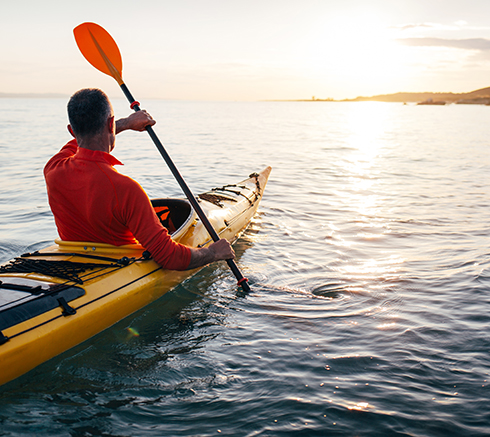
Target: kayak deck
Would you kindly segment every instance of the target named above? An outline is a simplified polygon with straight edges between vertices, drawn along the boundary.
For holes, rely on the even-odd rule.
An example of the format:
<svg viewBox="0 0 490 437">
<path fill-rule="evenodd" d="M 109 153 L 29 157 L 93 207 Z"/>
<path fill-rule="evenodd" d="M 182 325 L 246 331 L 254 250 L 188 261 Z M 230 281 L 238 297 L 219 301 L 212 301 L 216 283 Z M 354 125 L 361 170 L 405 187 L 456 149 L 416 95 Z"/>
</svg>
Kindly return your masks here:
<svg viewBox="0 0 490 437">
<path fill-rule="evenodd" d="M 160 297 L 199 270 L 185 271 L 174 271 L 161 268 L 141 245 L 112 246 L 107 244 L 86 242 L 71 242 L 56 240 L 54 245 L 33 253 L 25 254 L 0 267 L 0 384 L 10 381 L 45 361 L 86 340 Z M 237 184 L 211 190 L 198 196 L 200 205 L 219 236 L 233 243 L 246 228 L 256 211 L 270 172 L 270 166 L 259 174 L 255 173 L 249 178 Z M 174 240 L 191 247 L 202 247 L 212 242 L 205 228 L 188 202 L 182 199 L 156 199 L 151 202 L 162 223 L 167 226 Z"/>
</svg>

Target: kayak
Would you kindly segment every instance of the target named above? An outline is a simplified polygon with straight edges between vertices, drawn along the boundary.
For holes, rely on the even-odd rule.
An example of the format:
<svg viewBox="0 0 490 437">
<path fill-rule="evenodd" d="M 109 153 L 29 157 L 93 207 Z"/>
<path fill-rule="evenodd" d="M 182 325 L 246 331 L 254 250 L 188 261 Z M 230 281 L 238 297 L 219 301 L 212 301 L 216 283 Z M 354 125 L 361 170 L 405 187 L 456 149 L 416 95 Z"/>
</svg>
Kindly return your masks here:
<svg viewBox="0 0 490 437">
<path fill-rule="evenodd" d="M 87 340 L 160 297 L 200 270 L 174 271 L 161 268 L 140 244 L 116 246 L 99 243 L 55 240 L 54 244 L 36 252 L 23 254 L 0 267 L 0 385 L 19 377 L 44 362 Z M 256 211 L 263 194 L 271 170 L 269 166 L 259 173 L 254 173 L 239 183 L 213 189 L 197 196 L 200 205 L 219 236 L 233 243 L 248 226 Z M 183 199 L 162 199 L 151 200 L 156 213 L 175 241 L 191 247 L 203 247 L 213 242 L 210 236 L 188 201 Z"/>
</svg>

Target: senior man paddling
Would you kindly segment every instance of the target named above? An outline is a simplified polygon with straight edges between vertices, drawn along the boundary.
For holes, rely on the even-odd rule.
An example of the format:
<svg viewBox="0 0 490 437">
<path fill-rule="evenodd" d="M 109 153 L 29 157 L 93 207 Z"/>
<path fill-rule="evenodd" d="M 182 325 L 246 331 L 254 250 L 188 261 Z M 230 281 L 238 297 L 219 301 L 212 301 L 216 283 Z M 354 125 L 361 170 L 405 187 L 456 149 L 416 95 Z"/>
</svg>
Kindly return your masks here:
<svg viewBox="0 0 490 437">
<path fill-rule="evenodd" d="M 136 181 L 117 172 L 113 165 L 123 165 L 110 153 L 114 149 L 116 134 L 126 130 L 144 131 L 146 127 L 156 123 L 146 111 L 138 111 L 125 118 L 115 121 L 112 105 L 105 93 L 97 89 L 82 89 L 74 94 L 68 103 L 69 131 L 74 138 L 63 147 L 46 165 L 44 170 L 49 202 L 61 239 L 69 241 L 83 241 L 109 243 L 116 246 L 138 242 L 150 252 L 155 261 L 165 268 L 176 270 L 186 270 L 200 267 L 218 260 L 233 259 L 235 255 L 228 241 L 223 238 L 205 248 L 191 248 L 174 242 L 157 217 L 146 193 Z"/>
</svg>

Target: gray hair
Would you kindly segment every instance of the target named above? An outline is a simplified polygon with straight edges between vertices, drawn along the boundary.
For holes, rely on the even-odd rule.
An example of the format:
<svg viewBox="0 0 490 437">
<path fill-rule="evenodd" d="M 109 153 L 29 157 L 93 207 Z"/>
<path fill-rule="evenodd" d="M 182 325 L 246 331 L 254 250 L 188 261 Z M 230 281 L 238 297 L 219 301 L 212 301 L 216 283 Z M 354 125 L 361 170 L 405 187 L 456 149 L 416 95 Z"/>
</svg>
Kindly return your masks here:
<svg viewBox="0 0 490 437">
<path fill-rule="evenodd" d="M 101 133 L 111 112 L 112 108 L 108 96 L 102 90 L 94 88 L 82 89 L 73 94 L 69 101 L 67 106 L 69 122 L 75 135 L 82 137 L 89 137 Z"/>
</svg>

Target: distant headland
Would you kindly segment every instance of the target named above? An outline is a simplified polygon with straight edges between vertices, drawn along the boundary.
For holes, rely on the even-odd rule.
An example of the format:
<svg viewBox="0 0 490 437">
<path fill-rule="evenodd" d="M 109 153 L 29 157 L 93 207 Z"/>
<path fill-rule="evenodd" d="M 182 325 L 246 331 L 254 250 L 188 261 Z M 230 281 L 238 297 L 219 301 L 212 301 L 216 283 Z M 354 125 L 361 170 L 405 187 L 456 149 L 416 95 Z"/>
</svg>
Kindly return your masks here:
<svg viewBox="0 0 490 437">
<path fill-rule="evenodd" d="M 449 92 L 445 93 L 423 92 L 400 92 L 392 94 L 386 94 L 367 97 L 361 96 L 351 99 L 335 100 L 331 98 L 324 99 L 320 99 L 313 96 L 311 99 L 295 100 L 293 101 L 316 102 L 361 102 L 366 101 L 389 102 L 409 103 L 430 104 L 448 104 L 452 103 L 465 104 L 481 104 L 490 105 L 490 86 L 467 93 L 453 93 Z"/>
</svg>

